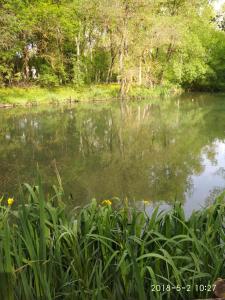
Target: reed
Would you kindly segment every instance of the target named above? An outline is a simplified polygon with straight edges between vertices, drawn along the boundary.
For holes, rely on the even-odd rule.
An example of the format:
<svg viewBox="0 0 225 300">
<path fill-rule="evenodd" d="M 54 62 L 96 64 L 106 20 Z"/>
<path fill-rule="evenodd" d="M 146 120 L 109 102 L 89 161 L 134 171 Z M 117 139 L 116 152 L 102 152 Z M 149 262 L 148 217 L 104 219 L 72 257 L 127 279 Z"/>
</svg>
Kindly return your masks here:
<svg viewBox="0 0 225 300">
<path fill-rule="evenodd" d="M 156 208 L 150 218 L 145 211 L 138 211 L 126 205 L 119 209 L 115 209 L 113 203 L 108 202 L 100 203 L 95 200 L 85 207 L 68 211 L 62 201 L 63 197 L 62 189 L 55 188 L 54 196 L 46 196 L 40 184 L 35 188 L 25 184 L 19 199 L 12 205 L 8 205 L 2 200 L 0 211 L 0 299 L 118 299 L 179 299 L 210 298 L 213 294 L 210 287 L 215 280 L 225 274 L 225 211 L 224 194 L 217 198 L 214 204 L 209 207 L 193 213 L 187 220 L 182 207 L 178 202 L 169 212 L 161 212 Z M 200 285 L 208 287 L 201 291 Z"/>
</svg>

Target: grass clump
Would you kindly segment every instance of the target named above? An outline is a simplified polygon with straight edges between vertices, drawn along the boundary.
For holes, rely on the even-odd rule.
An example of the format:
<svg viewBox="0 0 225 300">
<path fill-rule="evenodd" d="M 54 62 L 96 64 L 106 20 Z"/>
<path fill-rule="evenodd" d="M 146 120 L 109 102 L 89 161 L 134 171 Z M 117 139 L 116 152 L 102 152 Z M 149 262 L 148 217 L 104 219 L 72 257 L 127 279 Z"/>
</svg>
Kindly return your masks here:
<svg viewBox="0 0 225 300">
<path fill-rule="evenodd" d="M 0 289 L 0 299 L 141 299 L 184 299 L 203 298 L 213 295 L 210 287 L 205 291 L 200 291 L 196 286 L 202 285 L 209 286 L 219 277 L 225 275 L 225 234 L 224 230 L 225 214 L 224 194 L 220 196 L 212 206 L 192 214 L 190 218 L 186 220 L 182 206 L 178 203 L 168 212 L 160 212 L 157 208 L 150 217 L 143 211 L 139 211 L 125 206 L 115 210 L 113 202 L 109 200 L 99 203 L 94 200 L 86 207 L 68 212 L 62 201 L 62 192 L 56 191 L 53 196 L 45 196 L 40 183 L 39 187 L 32 188 L 27 184 L 21 197 L 17 199 L 18 205 L 14 207 L 2 202 L 0 209 Z"/>
</svg>

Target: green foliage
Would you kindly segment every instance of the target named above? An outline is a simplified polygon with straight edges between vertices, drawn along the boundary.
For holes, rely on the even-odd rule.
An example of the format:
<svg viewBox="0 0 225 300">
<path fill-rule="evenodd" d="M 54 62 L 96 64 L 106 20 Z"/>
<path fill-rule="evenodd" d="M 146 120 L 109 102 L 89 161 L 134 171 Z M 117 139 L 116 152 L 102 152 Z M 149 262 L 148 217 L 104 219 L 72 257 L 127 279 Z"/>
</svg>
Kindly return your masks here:
<svg viewBox="0 0 225 300">
<path fill-rule="evenodd" d="M 75 86 L 80 86 L 84 84 L 85 82 L 85 71 L 84 73 L 85 68 L 85 64 L 80 61 L 75 60 L 73 63 L 73 77 L 72 81 Z"/>
<path fill-rule="evenodd" d="M 207 1 L 198 0 L 194 1 L 185 0 L 181 1 L 153 1 L 146 0 L 124 1 L 120 0 L 70 1 L 10 1 L 1 2 L 0 21 L 0 84 L 5 86 L 27 84 L 34 81 L 44 86 L 52 86 L 70 84 L 77 86 L 85 84 L 104 83 L 120 81 L 121 86 L 120 91 L 122 96 L 128 93 L 133 84 L 138 84 L 150 88 L 158 85 L 162 86 L 170 84 L 179 85 L 184 88 L 220 90 L 224 90 L 224 70 L 223 55 L 225 48 L 224 17 L 217 20 L 211 4 Z M 31 72 L 32 65 L 36 68 L 40 78 L 33 80 Z"/>
<path fill-rule="evenodd" d="M 0 287 L 1 298 L 6 299 L 138 299 L 180 299 L 203 298 L 212 296 L 212 291 L 196 291 L 196 285 L 210 285 L 225 272 L 224 255 L 225 250 L 224 215 L 225 210 L 224 199 L 224 194 L 219 197 L 212 206 L 194 213 L 186 220 L 182 206 L 178 203 L 168 212 L 159 212 L 157 207 L 150 217 L 144 212 L 129 208 L 127 202 L 122 205 L 116 199 L 112 202 L 117 208 L 112 208 L 108 200 L 103 204 L 93 200 L 91 204 L 79 210 L 75 210 L 69 213 L 62 203 L 63 189 L 54 187 L 55 193 L 52 197 L 44 195 L 40 182 L 38 187 L 32 187 L 25 184 L 15 209 L 1 199 L 0 216 L 0 268 L 1 274 Z M 171 290 L 157 292 L 156 285 L 167 287 Z M 186 286 L 188 290 L 180 288 Z"/>
<path fill-rule="evenodd" d="M 59 86 L 59 79 L 56 74 L 55 74 L 51 68 L 46 65 L 42 66 L 38 80 L 39 84 L 44 87 L 48 87 L 46 86 L 52 87 Z"/>
<path fill-rule="evenodd" d="M 98 100 L 102 100 L 113 99 L 118 97 L 119 91 L 119 84 L 107 84 L 92 85 L 66 86 L 58 86 L 59 84 L 58 78 L 50 74 L 53 78 L 51 87 L 45 80 L 45 74 L 42 75 L 38 79 L 44 87 L 34 87 L 34 86 L 25 88 L 15 87 L 0 88 L 0 103 L 5 104 L 24 105 L 30 102 L 35 101 L 37 105 L 45 103 L 51 103 L 53 98 L 58 102 L 62 103 L 66 102 L 70 99 L 75 100 L 91 100 L 89 101 Z M 144 96 L 144 92 L 140 88 L 139 91 L 138 96 Z M 154 91 L 150 93 L 154 95 Z"/>
</svg>

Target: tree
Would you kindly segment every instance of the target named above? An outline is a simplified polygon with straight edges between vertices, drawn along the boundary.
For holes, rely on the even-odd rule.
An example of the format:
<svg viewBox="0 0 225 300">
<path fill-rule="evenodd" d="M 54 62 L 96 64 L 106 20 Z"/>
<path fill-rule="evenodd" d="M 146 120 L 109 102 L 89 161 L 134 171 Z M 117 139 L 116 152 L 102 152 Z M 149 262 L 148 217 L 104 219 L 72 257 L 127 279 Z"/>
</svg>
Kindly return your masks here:
<svg viewBox="0 0 225 300">
<path fill-rule="evenodd" d="M 223 30 L 224 17 L 217 18 L 208 0 L 162 0 L 158 1 L 144 0 L 78 0 L 45 1 L 43 0 L 29 1 L 10 0 L 1 2 L 0 19 L 0 31 L 2 38 L 0 42 L 0 72 L 1 84 L 28 84 L 32 82 L 31 73 L 31 68 L 36 67 L 38 76 L 35 82 L 44 85 L 81 84 L 120 82 L 120 95 L 125 97 L 133 83 L 149 87 L 153 87 L 157 85 L 177 85 L 187 88 L 206 88 L 223 89 L 224 76 L 222 58 L 225 38 Z"/>
</svg>

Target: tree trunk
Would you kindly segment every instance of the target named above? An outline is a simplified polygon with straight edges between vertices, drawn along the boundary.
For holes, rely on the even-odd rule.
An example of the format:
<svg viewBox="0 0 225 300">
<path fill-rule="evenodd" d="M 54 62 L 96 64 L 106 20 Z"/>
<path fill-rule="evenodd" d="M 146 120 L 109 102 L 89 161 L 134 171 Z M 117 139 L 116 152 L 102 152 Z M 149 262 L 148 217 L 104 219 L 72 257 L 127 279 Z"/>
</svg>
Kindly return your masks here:
<svg viewBox="0 0 225 300">
<path fill-rule="evenodd" d="M 112 33 L 110 30 L 110 55 L 111 57 L 110 61 L 110 65 L 108 69 L 106 81 L 108 83 L 112 80 L 112 76 L 114 63 L 117 55 L 118 51 L 115 51 L 114 46 L 112 35 Z"/>
<path fill-rule="evenodd" d="M 76 43 L 77 55 L 77 60 L 79 60 L 80 54 L 80 35 L 79 33 L 78 37 L 75 38 Z"/>
<path fill-rule="evenodd" d="M 139 65 L 139 76 L 138 81 L 139 85 L 142 85 L 142 58 L 140 58 Z"/>
<path fill-rule="evenodd" d="M 24 72 L 24 76 L 25 80 L 28 80 L 29 78 L 29 52 L 27 46 L 25 46 L 24 49 L 24 62 L 23 66 Z"/>
</svg>

